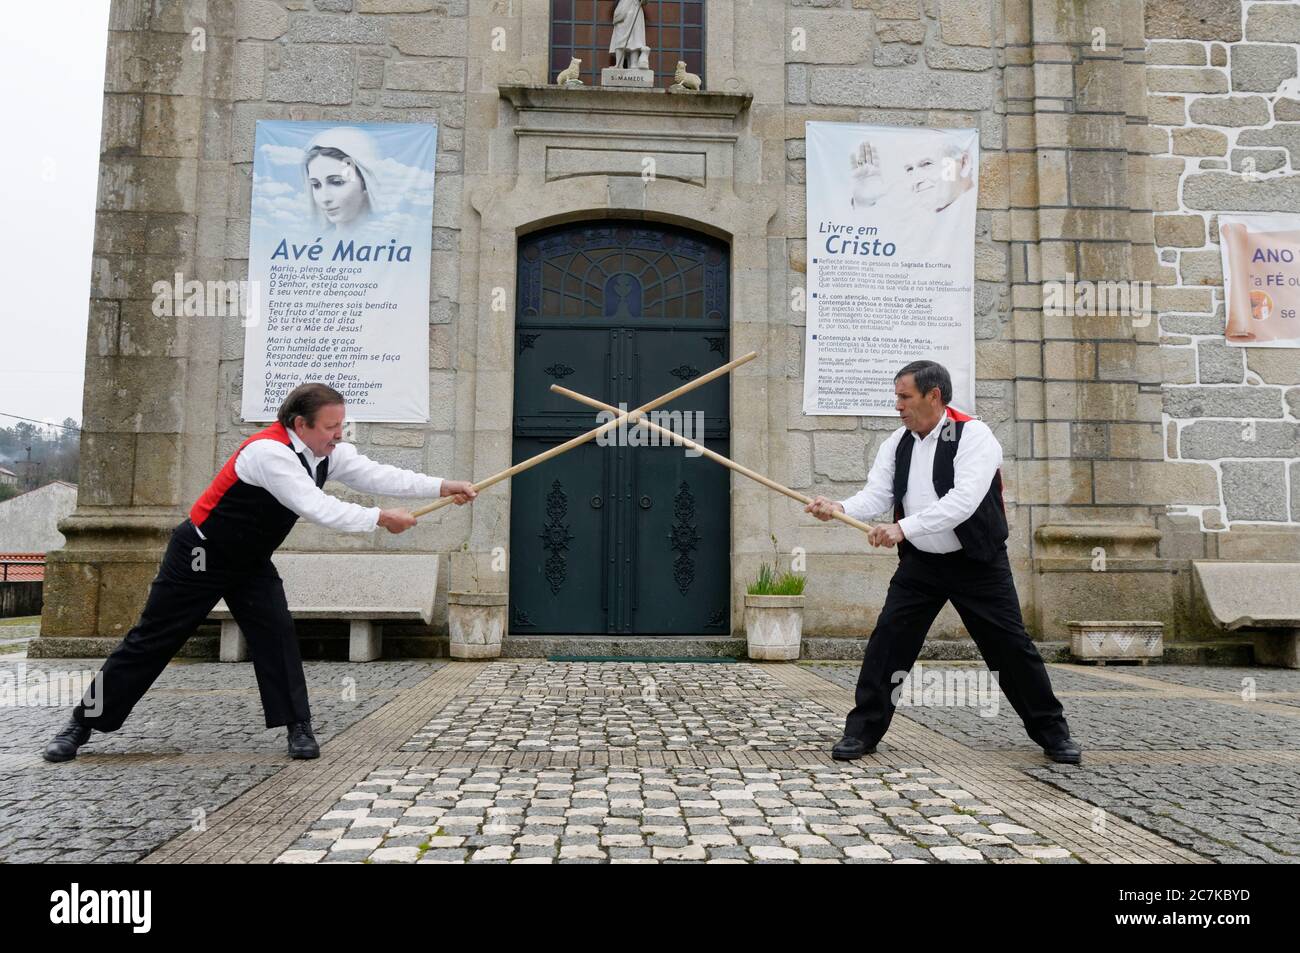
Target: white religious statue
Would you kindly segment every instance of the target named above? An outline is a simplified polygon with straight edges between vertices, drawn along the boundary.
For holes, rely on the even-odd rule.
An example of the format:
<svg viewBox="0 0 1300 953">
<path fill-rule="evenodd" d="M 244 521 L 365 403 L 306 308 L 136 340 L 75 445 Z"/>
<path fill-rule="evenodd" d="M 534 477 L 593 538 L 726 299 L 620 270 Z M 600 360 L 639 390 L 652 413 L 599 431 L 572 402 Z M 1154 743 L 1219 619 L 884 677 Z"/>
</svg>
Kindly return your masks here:
<svg viewBox="0 0 1300 953">
<path fill-rule="evenodd" d="M 580 69 L 581 59 L 572 56 L 570 65 L 559 73 L 556 78 L 556 85 L 565 86 L 579 86 L 583 85 L 580 78 Z"/>
<path fill-rule="evenodd" d="M 642 7 L 644 0 L 618 0 L 613 16 L 613 31 L 610 44 L 610 52 L 614 57 L 614 68 L 649 69 L 649 48 L 646 43 L 645 16 Z"/>
<path fill-rule="evenodd" d="M 699 75 L 686 71 L 686 62 L 678 61 L 675 71 L 673 84 L 669 88 L 670 92 L 682 92 L 687 91 L 696 92 L 700 91 L 702 83 Z"/>
</svg>

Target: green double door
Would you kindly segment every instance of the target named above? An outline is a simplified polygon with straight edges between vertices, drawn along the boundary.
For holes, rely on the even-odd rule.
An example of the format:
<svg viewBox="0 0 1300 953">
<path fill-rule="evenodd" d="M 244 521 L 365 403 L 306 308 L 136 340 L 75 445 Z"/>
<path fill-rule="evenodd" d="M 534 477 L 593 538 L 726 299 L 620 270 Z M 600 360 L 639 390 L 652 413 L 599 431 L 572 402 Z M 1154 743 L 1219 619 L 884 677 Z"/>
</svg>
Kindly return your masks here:
<svg viewBox="0 0 1300 953">
<path fill-rule="evenodd" d="M 730 630 L 730 472 L 714 462 L 631 428 L 611 432 L 604 446 L 592 441 L 512 478 L 511 500 L 510 631 L 517 634 L 722 634 Z M 556 229 L 521 241 L 512 456 L 516 463 L 600 425 L 598 411 L 549 390 L 554 383 L 610 404 L 634 408 L 729 361 L 726 321 L 726 245 L 689 233 L 632 222 Z M 728 456 L 730 381 L 725 375 L 663 407 L 676 430 Z"/>
</svg>

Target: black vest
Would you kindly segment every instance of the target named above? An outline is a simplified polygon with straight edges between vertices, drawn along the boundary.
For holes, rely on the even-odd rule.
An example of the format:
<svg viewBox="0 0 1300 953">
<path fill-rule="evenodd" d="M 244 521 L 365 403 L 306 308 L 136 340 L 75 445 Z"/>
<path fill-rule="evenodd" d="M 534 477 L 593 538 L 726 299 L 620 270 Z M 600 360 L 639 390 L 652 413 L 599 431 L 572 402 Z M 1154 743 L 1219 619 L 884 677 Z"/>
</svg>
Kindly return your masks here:
<svg viewBox="0 0 1300 953">
<path fill-rule="evenodd" d="M 975 512 L 966 520 L 953 529 L 966 556 L 981 562 L 990 562 L 1005 550 L 1008 529 L 1002 493 L 1000 469 L 994 474 L 989 487 Z M 955 460 L 965 421 L 946 418 L 936 426 L 953 428 L 954 436 L 949 440 L 942 432 L 937 441 L 932 470 L 933 485 L 937 496 L 941 498 L 953 488 L 955 480 Z M 910 431 L 905 431 L 896 448 L 893 487 L 895 523 L 904 517 L 902 501 L 907 491 L 914 440 Z M 905 540 L 898 545 L 901 557 L 905 547 L 913 547 Z"/>
<path fill-rule="evenodd" d="M 234 467 L 238 452 L 256 439 L 274 439 L 293 448 L 286 433 L 278 423 L 246 440 L 228 460 L 213 482 L 191 510 L 191 520 L 201 531 L 204 537 L 223 549 L 255 562 L 267 558 L 281 545 L 297 521 L 299 515 L 279 502 L 268 490 L 239 480 Z M 322 488 L 328 477 L 329 457 L 319 460 L 313 483 Z M 311 470 L 303 453 L 294 452 L 310 476 Z"/>
</svg>

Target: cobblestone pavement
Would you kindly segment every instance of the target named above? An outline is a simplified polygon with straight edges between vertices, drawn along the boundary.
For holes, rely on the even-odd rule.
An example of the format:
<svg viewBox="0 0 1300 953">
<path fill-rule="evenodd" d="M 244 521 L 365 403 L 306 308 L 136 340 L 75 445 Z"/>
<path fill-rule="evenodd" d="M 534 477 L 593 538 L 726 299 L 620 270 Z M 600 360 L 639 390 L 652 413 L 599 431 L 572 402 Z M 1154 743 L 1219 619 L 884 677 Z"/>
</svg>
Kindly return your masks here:
<svg viewBox="0 0 1300 953">
<path fill-rule="evenodd" d="M 1056 770 L 1056 765 L 1028 770 L 1030 774 L 1136 824 L 1221 863 L 1300 863 L 1300 766 L 1292 765 L 1257 765 L 1209 766 L 1201 764 L 1175 764 L 1158 767 L 1105 765 L 1075 773 Z"/>
<path fill-rule="evenodd" d="M 1196 687 L 1247 696 L 1253 692 L 1256 699 L 1300 706 L 1300 671 L 1274 668 L 1217 667 L 1192 666 L 1150 666 L 1137 670 L 1129 670 L 1148 678 L 1175 683 L 1183 686 Z"/>
<path fill-rule="evenodd" d="M 1075 736 L 1084 747 L 1086 770 L 1050 764 L 1026 769 L 1028 774 L 1218 862 L 1300 863 L 1300 756 L 1300 712 L 1277 711 L 1275 704 L 1300 708 L 1300 672 L 1285 669 L 1152 665 L 1083 670 L 1050 665 L 1049 672 Z M 1034 748 L 1004 696 L 996 717 L 986 718 L 971 708 L 909 708 L 906 716 L 974 749 Z M 816 666 L 816 672 L 850 689 L 856 680 L 856 666 Z M 1099 752 L 1122 754 L 1149 751 L 1156 765 L 1126 756 L 1121 764 L 1106 764 Z M 1269 750 L 1292 754 L 1290 759 L 1268 758 Z M 1224 752 L 1234 752 L 1230 763 L 1223 763 Z"/>
<path fill-rule="evenodd" d="M 851 702 L 857 664 L 552 663 L 536 659 L 482 663 L 309 663 L 308 671 L 323 757 L 310 763 L 286 760 L 282 730 L 264 731 L 249 665 L 174 664 L 119 734 L 95 737 L 71 765 L 46 765 L 38 750 L 66 716 L 66 709 L 0 708 L 0 860 L 137 860 L 145 862 L 420 863 L 764 862 L 1193 863 L 1300 860 L 1300 720 L 1295 673 L 1250 669 L 1049 667 L 1085 756 L 1083 767 L 1052 765 L 1028 739 L 1004 697 L 992 718 L 972 706 L 904 706 L 876 754 L 846 765 L 828 757 Z M 974 675 L 980 667 L 946 663 L 925 668 Z M 1254 694 L 1242 695 L 1242 678 L 1255 678 Z"/>
<path fill-rule="evenodd" d="M 825 757 L 842 729 L 843 714 L 773 677 L 774 668 L 751 665 L 499 661 L 483 667 L 398 749 L 431 757 L 480 752 L 490 761 L 472 765 L 383 765 L 352 784 L 275 860 L 282 863 L 589 862 L 1080 862 L 1070 849 L 947 776 L 905 755 L 901 764 L 838 764 Z M 833 688 L 815 678 L 814 692 Z"/>
<path fill-rule="evenodd" d="M 77 695 L 75 678 L 90 678 L 98 666 L 94 661 L 5 659 L 0 660 L 0 688 L 56 686 L 45 699 L 62 703 L 0 706 L 0 862 L 116 862 L 137 860 L 191 826 L 205 824 L 207 815 L 285 767 L 285 729 L 266 729 L 252 666 L 178 662 L 169 666 L 117 733 L 95 733 L 74 762 L 49 765 L 39 755 L 45 744 L 65 723 Z M 402 690 L 421 681 L 438 663 L 398 662 L 355 665 L 310 661 L 306 669 L 316 735 L 323 745 L 342 730 L 371 714 Z"/>
<path fill-rule="evenodd" d="M 406 744 L 402 751 L 486 750 L 491 751 L 543 750 L 561 752 L 626 746 L 640 750 L 822 750 L 841 736 L 842 722 L 821 706 L 772 695 L 772 680 L 755 666 L 718 664 L 582 663 L 548 666 L 502 662 L 490 667 Z"/>
<path fill-rule="evenodd" d="M 1014 862 L 1047 861 L 1077 863 L 1067 850 L 1008 820 L 1002 812 L 928 769 L 846 768 L 796 769 L 732 768 L 530 769 L 481 767 L 435 770 L 390 768 L 378 770 L 345 795 L 280 858 L 279 862 L 395 862 L 399 863 L 659 861 Z"/>
<path fill-rule="evenodd" d="M 276 859 L 281 862 L 696 861 L 1078 861 L 1037 832 L 1010 822 L 1000 810 L 927 768 L 794 767 L 782 769 L 747 767 L 511 768 L 381 768 L 353 786 L 298 841 Z M 572 753 L 597 751 L 824 752 L 841 735 L 842 719 L 820 704 L 792 696 L 759 666 L 714 664 L 592 663 L 545 664 L 501 661 L 488 666 L 399 750 Z"/>
<path fill-rule="evenodd" d="M 1074 737 L 1088 749 L 1141 750 L 1300 748 L 1300 719 L 1279 718 L 1267 712 L 1245 707 L 1226 707 L 1221 699 L 1176 697 L 1157 688 L 1136 689 L 1124 682 L 1052 666 L 1049 673 Z M 907 717 L 977 750 L 996 750 L 1011 747 L 1037 751 L 1005 695 L 998 691 L 998 705 L 941 707 L 929 706 L 900 707 Z M 852 691 L 857 675 L 856 665 L 815 666 L 815 671 Z M 926 664 L 926 672 L 978 672 L 981 667 Z M 1167 681 L 1196 678 L 1195 667 L 1181 666 L 1164 675 Z M 1159 670 L 1157 666 L 1106 669 L 1147 677 Z M 1200 677 L 1240 689 L 1240 679 Z M 1267 681 L 1273 670 L 1255 669 L 1256 677 Z"/>
</svg>

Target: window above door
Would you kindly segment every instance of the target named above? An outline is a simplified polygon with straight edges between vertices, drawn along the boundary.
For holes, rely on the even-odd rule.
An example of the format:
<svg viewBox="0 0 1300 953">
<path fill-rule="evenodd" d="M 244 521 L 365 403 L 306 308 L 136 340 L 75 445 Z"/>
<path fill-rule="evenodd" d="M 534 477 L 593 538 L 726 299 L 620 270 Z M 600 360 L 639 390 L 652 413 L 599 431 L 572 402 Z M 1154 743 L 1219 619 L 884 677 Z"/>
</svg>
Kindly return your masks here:
<svg viewBox="0 0 1300 953">
<path fill-rule="evenodd" d="M 609 49 L 613 28 L 612 20 L 616 4 L 615 0 L 551 0 L 549 82 L 576 57 L 581 59 L 581 79 L 589 85 L 598 86 L 601 69 L 614 64 Z M 654 86 L 664 88 L 672 83 L 678 61 L 685 61 L 687 70 L 700 76 L 708 89 L 704 66 L 705 34 L 704 0 L 645 0 L 644 6 L 646 44 L 650 48 L 649 65 L 655 74 Z"/>
<path fill-rule="evenodd" d="M 533 320 L 605 323 L 622 326 L 651 322 L 724 323 L 728 310 L 729 267 L 726 243 L 700 234 L 659 224 L 610 222 L 578 227 L 567 226 L 527 235 L 520 241 L 518 265 L 519 318 L 531 324 Z"/>
</svg>

